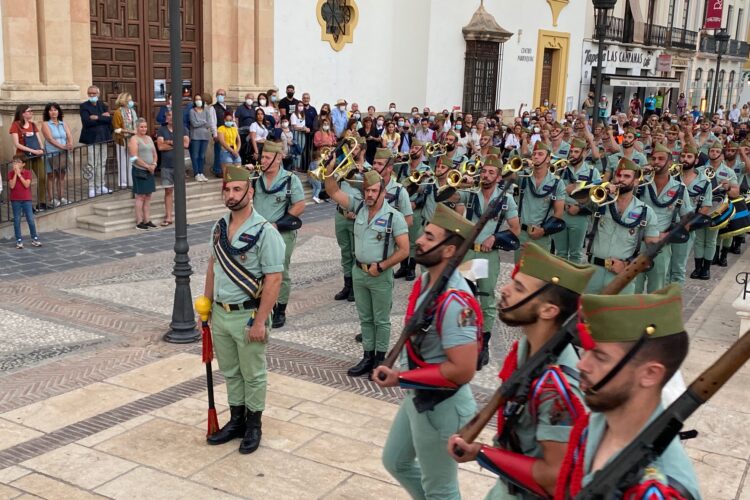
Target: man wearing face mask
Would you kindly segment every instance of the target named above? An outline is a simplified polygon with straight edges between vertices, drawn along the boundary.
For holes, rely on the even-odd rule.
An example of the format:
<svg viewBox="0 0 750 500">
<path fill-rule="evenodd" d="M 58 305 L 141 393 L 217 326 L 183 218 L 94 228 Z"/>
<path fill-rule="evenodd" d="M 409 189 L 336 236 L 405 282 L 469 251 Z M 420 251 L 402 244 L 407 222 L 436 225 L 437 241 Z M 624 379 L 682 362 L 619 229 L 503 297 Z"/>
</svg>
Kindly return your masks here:
<svg viewBox="0 0 750 500">
<path fill-rule="evenodd" d="M 270 222 L 280 232 L 285 244 L 285 254 L 282 281 L 277 303 L 273 315 L 273 328 L 280 328 L 284 326 L 286 318 L 285 313 L 290 293 L 291 283 L 289 273 L 290 259 L 296 243 L 297 230 L 301 225 L 299 218 L 303 213 L 305 206 L 303 187 L 298 177 L 289 171 L 280 168 L 282 159 L 282 143 L 271 141 L 266 141 L 260 158 L 261 170 L 261 175 L 254 183 L 254 195 L 253 200 L 256 210 Z"/>
<path fill-rule="evenodd" d="M 540 246 L 549 250 L 551 245 L 551 240 L 550 236 L 561 231 L 566 227 L 562 219 L 565 205 L 565 188 L 564 183 L 550 172 L 550 156 L 551 152 L 549 146 L 538 140 L 534 147 L 531 157 L 532 170 L 529 176 L 524 176 L 519 179 L 519 189 L 518 202 L 521 227 L 520 239 L 522 243 L 533 239 Z M 514 255 L 517 262 L 521 251 L 517 250 Z"/>
<path fill-rule="evenodd" d="M 612 130 L 610 129 L 608 136 L 610 148 L 620 151 L 607 155 L 607 170 L 603 175 L 604 180 L 609 182 L 613 177 L 613 170 L 618 166 L 621 159 L 624 158 L 630 160 L 638 166 L 643 167 L 648 163 L 646 156 L 635 149 L 636 137 L 636 129 L 632 127 L 627 127 L 624 132 L 621 147 L 617 145 L 614 139 Z"/>
<path fill-rule="evenodd" d="M 475 442 L 468 445 L 459 435 L 453 435 L 448 442 L 448 451 L 457 462 L 477 461 L 479 465 L 499 475 L 496 485 L 487 495 L 487 499 L 508 499 L 548 498 L 554 492 L 557 479 L 572 428 L 581 419 L 585 418 L 586 410 L 582 402 L 583 396 L 578 386 L 578 374 L 575 368 L 578 358 L 573 345 L 567 345 L 558 357 L 547 365 L 537 379 L 524 381 L 528 385 L 525 392 L 531 396 L 522 404 L 511 399 L 498 413 L 497 433 L 491 446 Z M 499 318 L 508 326 L 521 328 L 524 335 L 514 343 L 506 358 L 499 376 L 504 381 L 541 349 L 555 334 L 566 319 L 575 313 L 581 295 L 593 273 L 591 266 L 575 265 L 550 254 L 533 243 L 524 246 L 522 257 L 511 275 L 511 280 L 502 287 L 499 305 Z M 464 452 L 459 458 L 453 450 L 457 447 Z"/>
<path fill-rule="evenodd" d="M 399 181 L 407 191 L 413 212 L 412 217 L 413 221 L 409 228 L 410 253 L 408 258 L 400 264 L 399 268 L 394 274 L 395 279 L 405 278 L 406 281 L 412 281 L 416 278 L 415 271 L 416 266 L 415 253 L 417 239 L 421 236 L 424 222 L 422 214 L 427 197 L 432 195 L 432 185 L 425 183 L 430 181 L 427 177 L 418 184 L 411 182 L 410 176 L 429 171 L 429 166 L 422 162 L 424 144 L 415 140 L 409 151 L 409 160 L 404 169 Z"/>
<path fill-rule="evenodd" d="M 279 102 L 279 111 L 281 117 L 290 117 L 295 111 L 297 105 L 300 101 L 294 97 L 295 91 L 295 86 L 291 84 L 286 86 L 286 96 L 282 98 Z"/>
<path fill-rule="evenodd" d="M 227 113 L 233 114 L 234 112 L 231 106 L 225 105 L 226 91 L 221 88 L 216 91 L 216 101 L 213 105 L 213 113 L 209 114 L 209 119 L 214 146 L 214 158 L 212 168 L 213 175 L 217 177 L 222 177 L 222 173 L 220 157 L 222 148 L 218 136 L 218 127 L 223 124 L 223 119 Z"/>
<path fill-rule="evenodd" d="M 394 114 L 397 113 L 397 108 L 395 103 L 391 102 L 390 104 L 389 102 L 388 112 L 385 116 L 386 120 L 393 120 L 394 118 Z"/>
<path fill-rule="evenodd" d="M 342 99 L 338 99 L 335 108 L 331 110 L 331 118 L 334 132 L 337 138 L 341 138 L 345 130 L 348 121 L 347 104 L 346 100 Z"/>
<path fill-rule="evenodd" d="M 415 135 L 415 139 L 420 141 L 424 143 L 430 143 L 435 142 L 436 138 L 436 133 L 431 129 L 429 125 L 430 123 L 428 118 L 422 117 L 420 121 L 420 125 L 417 129 Z"/>
<path fill-rule="evenodd" d="M 242 163 L 245 164 L 251 163 L 252 146 L 249 140 L 249 136 L 250 126 L 255 122 L 256 106 L 254 102 L 255 97 L 253 93 L 246 93 L 244 103 L 238 107 L 235 114 L 240 138 L 240 147 Z"/>
<path fill-rule="evenodd" d="M 681 182 L 685 185 L 693 207 L 697 208 L 699 212 L 709 215 L 712 207 L 711 182 L 703 173 L 696 168 L 698 152 L 694 144 L 688 142 L 681 151 L 680 160 L 682 167 L 680 177 Z M 671 256 L 668 275 L 668 283 L 685 284 L 685 272 L 688 256 L 696 238 L 696 231 L 691 231 L 687 242 L 671 244 Z M 710 263 L 704 267 L 704 259 L 695 257 L 695 269 L 689 276 L 693 279 L 703 279 L 708 280 L 710 276 L 709 271 Z"/>
<path fill-rule="evenodd" d="M 506 192 L 503 212 L 487 223 L 475 241 L 474 247 L 467 252 L 464 261 L 468 262 L 475 259 L 487 260 L 487 278 L 478 279 L 476 283 L 484 320 L 483 333 L 483 344 L 479 359 L 478 370 L 489 362 L 489 342 L 496 317 L 496 303 L 495 290 L 500 270 L 500 256 L 498 250 L 509 251 L 517 249 L 520 230 L 517 206 L 510 192 Z M 477 223 L 483 214 L 502 194 L 501 179 L 502 165 L 498 156 L 489 156 L 485 160 L 480 173 L 480 192 L 460 190 L 458 194 L 459 202 L 465 209 L 464 215 L 471 223 Z"/>
<path fill-rule="evenodd" d="M 572 142 L 568 156 L 568 165 L 558 174 L 565 186 L 566 195 L 565 202 L 565 210 L 563 218 L 565 222 L 565 229 L 553 236 L 556 255 L 575 263 L 583 262 L 583 247 L 591 211 L 569 195 L 581 182 L 590 183 L 597 183 L 600 179 L 600 174 L 591 162 L 584 160 L 591 149 L 592 161 L 597 162 L 599 158 L 599 154 L 593 142 L 593 138 L 590 134 L 586 134 L 586 140 L 576 137 Z"/>
<path fill-rule="evenodd" d="M 228 166 L 224 175 L 223 194 L 224 203 L 230 211 L 214 225 L 210 245 L 211 253 L 207 268 L 204 293 L 213 303 L 210 319 L 214 349 L 220 369 L 226 381 L 230 418 L 229 422 L 218 431 L 206 438 L 209 445 L 219 445 L 236 438 L 242 438 L 239 450 L 242 454 L 252 453 L 258 448 L 261 438 L 261 416 L 265 406 L 267 378 L 266 359 L 266 346 L 271 327 L 271 313 L 277 298 L 282 281 L 284 242 L 277 230 L 253 208 L 253 191 L 249 171 L 239 166 Z"/>
<path fill-rule="evenodd" d="M 700 169 L 704 172 L 707 165 L 714 169 L 715 175 L 712 180 L 712 193 L 715 200 L 720 201 L 727 195 L 730 200 L 739 197 L 739 186 L 736 174 L 725 162 L 723 156 L 723 147 L 721 141 L 717 140 L 708 148 L 708 164 Z M 711 264 L 726 268 L 728 264 L 727 260 L 728 248 L 721 248 L 717 247 L 718 230 L 708 230 L 704 229 L 697 231 L 695 246 L 695 258 L 704 257 Z"/>
<path fill-rule="evenodd" d="M 408 229 L 404 216 L 385 201 L 385 182 L 377 171 L 371 170 L 364 174 L 364 201 L 360 202 L 340 190 L 333 176 L 326 177 L 325 188 L 330 198 L 347 211 L 355 213 L 354 226 L 354 242 L 355 264 L 352 270 L 352 279 L 357 310 L 361 326 L 362 343 L 364 352 L 362 359 L 346 373 L 355 378 L 369 373 L 384 360 L 390 341 L 390 319 L 393 290 L 393 266 L 407 257 L 409 252 Z M 331 170 L 336 166 L 328 164 L 327 168 Z"/>
<path fill-rule="evenodd" d="M 693 211 L 693 207 L 685 185 L 677 178 L 670 175 L 668 170 L 671 165 L 671 150 L 660 143 L 655 145 L 651 160 L 651 167 L 653 168 L 654 182 L 644 187 L 639 190 L 639 198 L 649 207 L 651 212 L 655 214 L 657 219 L 656 227 L 659 232 L 659 239 L 663 238 L 672 227 L 679 222 L 681 217 Z M 640 273 L 635 280 L 635 293 L 642 293 L 645 287 L 649 294 L 664 287 L 668 277 L 672 246 L 668 243 L 653 260 L 652 266 L 648 271 Z"/>
<path fill-rule="evenodd" d="M 583 343 L 585 351 L 577 365 L 580 375 L 580 388 L 585 395 L 584 401 L 592 413 L 577 422 L 570 434 L 568 449 L 559 475 L 555 499 L 573 498 L 594 479 L 595 473 L 616 458 L 638 435 L 645 427 L 663 412 L 662 389 L 677 371 L 687 355 L 689 340 L 682 319 L 682 299 L 679 286 L 673 285 L 654 294 L 622 296 L 612 295 L 582 295 L 581 312 L 585 322 L 579 323 L 578 331 L 587 339 Z M 701 498 L 695 472 L 679 438 L 675 437 L 661 454 L 643 467 L 633 483 L 626 485 L 621 498 L 635 499 L 654 498 L 689 500 Z"/>
<path fill-rule="evenodd" d="M 638 185 L 641 172 L 641 167 L 628 158 L 621 158 L 614 173 L 614 182 L 606 186 L 611 196 L 617 191 L 617 201 L 600 207 L 593 203 L 588 205 L 591 210 L 596 212 L 587 250 L 589 262 L 597 268 L 587 288 L 587 292 L 598 293 L 621 272 L 639 255 L 642 240 L 646 243 L 657 243 L 659 232 L 657 225 L 657 217 L 647 205 L 633 195 Z M 631 282 L 620 293 L 629 294 L 634 293 L 635 285 Z"/>
<path fill-rule="evenodd" d="M 413 498 L 459 498 L 458 466 L 446 453 L 446 438 L 469 420 L 477 409 L 469 384 L 475 372 L 478 332 L 481 325 L 480 311 L 467 283 L 457 269 L 449 278 L 445 291 L 438 299 L 435 308 L 438 313 L 424 334 L 409 340 L 408 347 L 404 349 L 399 367 L 389 368 L 382 366 L 375 369 L 373 380 L 381 387 L 402 387 L 406 394 L 394 419 L 383 453 L 383 465 Z M 429 290 L 438 280 L 463 240 L 471 233 L 473 225 L 447 207 L 441 206 L 426 226 L 424 234 L 417 241 L 417 260 L 426 270 L 415 283 L 408 302 L 406 313 L 407 321 L 422 301 L 426 300 Z"/>
</svg>

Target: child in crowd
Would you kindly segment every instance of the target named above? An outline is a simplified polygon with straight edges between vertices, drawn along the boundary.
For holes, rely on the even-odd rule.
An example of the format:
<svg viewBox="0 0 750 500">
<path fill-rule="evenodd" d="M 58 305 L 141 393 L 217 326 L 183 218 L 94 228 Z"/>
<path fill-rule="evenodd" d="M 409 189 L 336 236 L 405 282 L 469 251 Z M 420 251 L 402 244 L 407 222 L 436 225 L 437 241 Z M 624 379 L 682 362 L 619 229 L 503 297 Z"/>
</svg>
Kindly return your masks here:
<svg viewBox="0 0 750 500">
<path fill-rule="evenodd" d="M 12 168 L 8 175 L 8 180 L 9 198 L 11 202 L 13 213 L 14 230 L 16 241 L 16 248 L 23 249 L 23 244 L 21 230 L 21 215 L 23 214 L 26 218 L 29 229 L 32 239 L 32 245 L 36 247 L 40 247 L 41 243 L 37 235 L 32 206 L 32 199 L 31 186 L 32 176 L 31 171 L 25 168 L 26 167 L 23 155 L 14 155 L 12 162 Z"/>
</svg>

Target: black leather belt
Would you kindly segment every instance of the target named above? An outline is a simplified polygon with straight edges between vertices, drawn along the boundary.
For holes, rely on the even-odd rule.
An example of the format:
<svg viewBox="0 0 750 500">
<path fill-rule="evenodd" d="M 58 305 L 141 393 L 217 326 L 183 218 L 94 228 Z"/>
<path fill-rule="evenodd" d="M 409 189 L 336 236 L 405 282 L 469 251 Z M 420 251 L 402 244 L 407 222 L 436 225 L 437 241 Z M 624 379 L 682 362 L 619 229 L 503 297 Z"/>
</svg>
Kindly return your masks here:
<svg viewBox="0 0 750 500">
<path fill-rule="evenodd" d="M 363 271 L 363 272 L 368 273 L 369 267 L 372 264 L 366 264 L 359 261 L 355 259 L 355 265 Z"/>
<path fill-rule="evenodd" d="M 257 309 L 260 303 L 260 299 L 251 299 L 239 304 L 229 304 L 223 303 L 216 301 L 215 304 L 223 309 L 228 312 L 233 311 L 246 310 Z"/>
<path fill-rule="evenodd" d="M 606 267 L 606 259 L 602 259 L 597 257 L 590 256 L 589 258 L 589 262 L 595 265 L 601 266 L 602 267 Z"/>
<path fill-rule="evenodd" d="M 337 205 L 336 209 L 341 215 L 346 217 L 347 210 L 343 209 L 341 206 Z"/>
</svg>

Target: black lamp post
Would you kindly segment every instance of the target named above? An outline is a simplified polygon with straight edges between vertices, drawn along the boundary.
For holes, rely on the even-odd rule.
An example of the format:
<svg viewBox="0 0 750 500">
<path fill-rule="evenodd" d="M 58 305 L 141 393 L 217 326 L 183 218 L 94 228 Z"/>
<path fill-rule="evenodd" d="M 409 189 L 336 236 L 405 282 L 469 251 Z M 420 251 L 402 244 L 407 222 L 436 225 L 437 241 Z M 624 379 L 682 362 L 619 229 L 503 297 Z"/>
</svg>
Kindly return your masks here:
<svg viewBox="0 0 750 500">
<path fill-rule="evenodd" d="M 716 43 L 717 63 L 714 79 L 712 97 L 712 108 L 711 106 L 712 113 L 716 113 L 718 106 L 718 84 L 722 55 L 726 53 L 728 42 L 730 38 L 729 33 L 724 29 L 715 31 L 714 38 Z"/>
<path fill-rule="evenodd" d="M 597 74 L 595 92 L 594 114 L 595 112 L 594 123 L 599 119 L 599 103 L 601 99 L 603 80 L 603 57 L 604 41 L 609 24 L 611 19 L 609 13 L 615 6 L 617 0 L 592 0 L 593 2 L 595 17 L 595 31 L 598 45 L 597 68 Z"/>
<path fill-rule="evenodd" d="M 174 249 L 175 253 L 173 272 L 175 279 L 175 288 L 172 317 L 169 330 L 162 339 L 171 343 L 191 343 L 200 339 L 200 332 L 196 330 L 195 315 L 193 309 L 190 285 L 190 277 L 192 273 L 188 252 L 189 248 L 187 237 L 185 168 L 183 140 L 184 132 L 182 103 L 181 37 L 180 0 L 169 0 L 169 14 L 171 81 L 173 128 L 174 134 L 173 149 L 174 163 L 175 237 Z"/>
</svg>

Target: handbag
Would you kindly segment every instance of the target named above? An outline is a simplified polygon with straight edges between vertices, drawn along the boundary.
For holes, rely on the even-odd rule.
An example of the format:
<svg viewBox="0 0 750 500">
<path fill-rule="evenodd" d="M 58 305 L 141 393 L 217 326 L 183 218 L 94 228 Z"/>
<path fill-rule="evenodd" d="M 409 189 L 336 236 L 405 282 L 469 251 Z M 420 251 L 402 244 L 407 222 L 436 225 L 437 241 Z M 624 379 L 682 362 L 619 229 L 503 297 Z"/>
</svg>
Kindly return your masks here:
<svg viewBox="0 0 750 500">
<path fill-rule="evenodd" d="M 36 127 L 33 123 L 32 126 L 33 134 L 24 136 L 24 145 L 29 148 L 36 150 L 42 149 L 37 135 L 37 131 Z M 25 152 L 26 157 L 29 158 L 33 157 L 37 157 L 38 155 L 27 152 Z"/>
<path fill-rule="evenodd" d="M 138 179 L 145 180 L 149 178 L 150 174 L 148 171 L 137 167 L 134 167 L 133 177 Z"/>
</svg>

